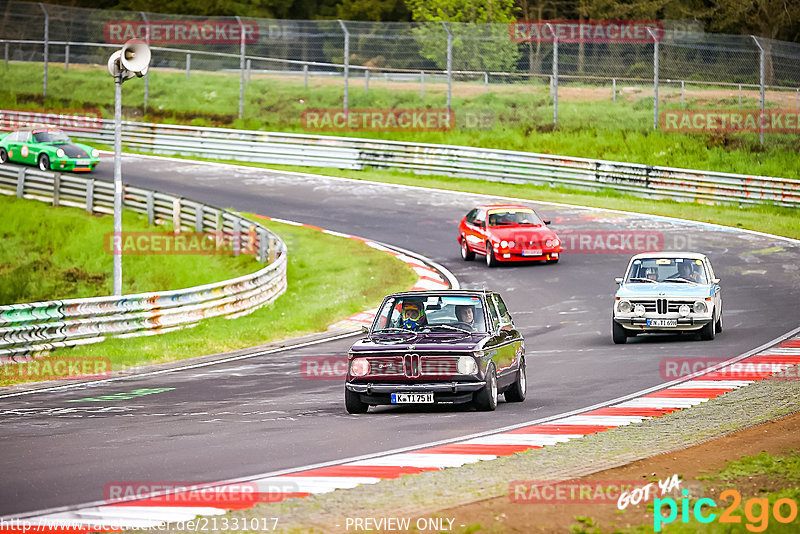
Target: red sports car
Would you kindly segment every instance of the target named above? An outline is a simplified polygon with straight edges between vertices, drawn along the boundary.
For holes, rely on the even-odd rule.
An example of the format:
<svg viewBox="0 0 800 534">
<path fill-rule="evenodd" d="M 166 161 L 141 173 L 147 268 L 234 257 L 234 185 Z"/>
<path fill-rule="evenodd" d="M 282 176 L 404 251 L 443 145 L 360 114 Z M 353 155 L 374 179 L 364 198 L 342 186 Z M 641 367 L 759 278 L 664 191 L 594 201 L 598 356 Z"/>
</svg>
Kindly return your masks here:
<svg viewBox="0 0 800 534">
<path fill-rule="evenodd" d="M 548 228 L 549 220 L 540 218 L 532 208 L 519 205 L 488 205 L 477 207 L 469 212 L 460 222 L 458 240 L 461 246 L 461 257 L 466 261 L 473 260 L 476 253 L 485 255 L 488 267 L 492 267 L 503 261 L 525 261 L 536 260 L 557 263 L 562 249 L 561 242 L 555 232 Z"/>
</svg>

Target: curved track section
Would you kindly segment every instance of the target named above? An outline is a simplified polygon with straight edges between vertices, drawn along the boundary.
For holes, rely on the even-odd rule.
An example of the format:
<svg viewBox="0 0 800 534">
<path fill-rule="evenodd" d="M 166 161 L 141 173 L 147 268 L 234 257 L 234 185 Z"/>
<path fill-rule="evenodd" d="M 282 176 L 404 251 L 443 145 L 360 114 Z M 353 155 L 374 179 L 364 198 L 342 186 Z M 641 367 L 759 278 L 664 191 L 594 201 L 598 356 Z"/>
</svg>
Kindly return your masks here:
<svg viewBox="0 0 800 534">
<path fill-rule="evenodd" d="M 103 500 L 105 485 L 125 481 L 213 481 L 283 473 L 310 466 L 473 435 L 578 410 L 663 384 L 661 365 L 667 358 L 702 357 L 727 360 L 781 336 L 800 322 L 796 305 L 800 283 L 800 247 L 796 241 L 678 220 L 531 202 L 552 221 L 555 231 L 603 236 L 598 232 L 655 232 L 664 248 L 692 248 L 709 254 L 724 287 L 726 330 L 713 342 L 657 337 L 637 339 L 621 347 L 610 341 L 610 307 L 615 284 L 630 254 L 597 249 L 568 254 L 556 265 L 519 265 L 488 270 L 481 262 L 462 263 L 455 237 L 456 224 L 471 206 L 492 200 L 481 196 L 185 161 L 128 156 L 123 159 L 126 183 L 170 191 L 196 199 L 363 236 L 424 254 L 451 270 L 466 288 L 487 287 L 502 291 L 527 342 L 529 397 L 523 404 L 502 403 L 495 413 L 437 409 L 382 408 L 365 416 L 349 416 L 342 410 L 342 382 L 304 379 L 300 370 L 302 357 L 344 355 L 352 340 L 338 340 L 197 369 L 190 369 L 3 400 L 0 413 L 3 423 L 0 445 L 3 449 L 0 516 Z M 87 400 L 144 389 L 159 392 L 118 401 Z M 110 159 L 99 168 L 98 178 L 110 177 Z"/>
</svg>

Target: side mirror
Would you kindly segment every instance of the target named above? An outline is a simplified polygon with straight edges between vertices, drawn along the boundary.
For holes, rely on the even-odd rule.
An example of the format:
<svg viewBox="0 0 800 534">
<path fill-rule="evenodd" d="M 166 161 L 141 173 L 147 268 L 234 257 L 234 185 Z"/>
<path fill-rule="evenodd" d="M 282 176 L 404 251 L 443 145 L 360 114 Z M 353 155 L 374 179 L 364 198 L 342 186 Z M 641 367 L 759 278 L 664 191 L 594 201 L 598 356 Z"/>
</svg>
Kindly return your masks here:
<svg viewBox="0 0 800 534">
<path fill-rule="evenodd" d="M 614 280 L 617 285 L 621 285 L 623 278 L 621 277 L 616 277 Z"/>
<path fill-rule="evenodd" d="M 366 334 L 370 333 L 369 332 L 369 327 L 366 326 L 362 326 L 361 329 L 361 333 Z"/>
<path fill-rule="evenodd" d="M 720 279 L 719 278 L 715 278 L 712 280 L 714 284 L 718 284 L 720 283 Z"/>
<path fill-rule="evenodd" d="M 545 225 L 549 225 L 551 224 L 551 220 L 549 219 L 542 219 L 542 220 Z"/>
</svg>

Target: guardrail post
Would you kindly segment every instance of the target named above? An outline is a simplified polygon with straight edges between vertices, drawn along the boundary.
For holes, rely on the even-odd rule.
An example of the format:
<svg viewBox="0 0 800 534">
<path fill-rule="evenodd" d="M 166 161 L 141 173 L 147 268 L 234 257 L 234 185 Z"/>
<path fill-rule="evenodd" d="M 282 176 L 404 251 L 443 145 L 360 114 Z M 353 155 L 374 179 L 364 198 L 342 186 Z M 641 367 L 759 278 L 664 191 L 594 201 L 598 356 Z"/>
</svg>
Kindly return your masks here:
<svg viewBox="0 0 800 534">
<path fill-rule="evenodd" d="M 268 263 L 273 263 L 276 258 L 276 244 L 274 238 L 270 237 L 268 241 Z"/>
<path fill-rule="evenodd" d="M 451 109 L 451 100 L 452 78 L 452 35 L 445 21 L 441 21 L 444 28 L 447 33 L 447 108 L 449 112 Z"/>
<path fill-rule="evenodd" d="M 86 184 L 85 207 L 86 211 L 91 214 L 93 213 L 94 197 L 94 187 L 95 179 L 89 179 Z"/>
<path fill-rule="evenodd" d="M 243 116 L 244 97 L 245 73 L 244 71 L 245 67 L 245 29 L 240 17 L 236 15 L 236 19 L 240 27 L 241 38 L 240 41 L 240 89 L 238 111 L 238 117 L 240 120 Z"/>
<path fill-rule="evenodd" d="M 651 28 L 648 28 L 648 32 L 653 37 L 654 47 L 654 55 L 653 70 L 654 74 L 653 78 L 654 92 L 654 110 L 653 129 L 658 129 L 658 97 L 659 75 L 659 41 L 656 35 Z"/>
<path fill-rule="evenodd" d="M 233 255 L 237 257 L 240 253 L 241 247 L 241 227 L 240 220 L 237 216 L 233 222 L 233 232 L 232 241 Z"/>
<path fill-rule="evenodd" d="M 185 73 L 185 78 L 188 80 L 190 78 L 191 60 L 191 54 L 187 52 L 186 56 Z"/>
<path fill-rule="evenodd" d="M 424 71 L 420 71 L 420 95 L 421 99 L 424 99 L 425 95 L 425 73 Z"/>
<path fill-rule="evenodd" d="M 612 103 L 615 104 L 616 102 L 616 93 L 617 95 L 616 86 L 616 78 L 612 78 Z"/>
<path fill-rule="evenodd" d="M 150 70 L 149 67 L 145 74 L 144 93 L 143 110 L 145 114 L 148 106 L 149 92 L 149 74 Z M 150 46 L 150 23 L 148 17 L 143 11 L 139 11 L 140 15 L 145 23 L 145 41 L 148 46 Z"/>
<path fill-rule="evenodd" d="M 343 21 L 339 19 L 338 21 L 344 33 L 344 102 L 343 104 L 345 115 L 348 111 L 349 101 L 349 39 L 350 35 Z"/>
<path fill-rule="evenodd" d="M 154 197 L 154 194 L 151 190 L 146 193 L 146 212 L 149 225 L 154 225 L 155 223 Z"/>
<path fill-rule="evenodd" d="M 488 72 L 484 72 L 484 78 L 485 94 L 487 94 L 489 93 L 489 89 Z"/>
<path fill-rule="evenodd" d="M 55 172 L 53 178 L 54 182 L 53 183 L 53 201 L 52 203 L 53 207 L 59 207 L 60 197 L 61 173 Z"/>
<path fill-rule="evenodd" d="M 49 14 L 44 5 L 45 4 L 39 3 L 40 7 L 44 14 L 44 32 L 43 36 L 44 40 L 43 59 L 44 64 L 43 77 L 43 96 L 47 97 L 48 77 L 49 41 Z"/>
<path fill-rule="evenodd" d="M 173 233 L 178 234 L 181 230 L 181 198 L 177 197 L 173 199 L 172 219 L 173 225 Z"/>
<path fill-rule="evenodd" d="M 369 88 L 370 70 L 366 68 L 365 73 L 365 94 L 368 94 Z"/>
<path fill-rule="evenodd" d="M 216 211 L 215 222 L 215 230 L 219 233 L 223 232 L 224 230 L 224 224 L 222 214 L 222 212 L 218 210 Z"/>
<path fill-rule="evenodd" d="M 759 83 L 760 87 L 760 144 L 764 146 L 765 138 L 765 124 L 766 120 L 765 111 L 765 50 L 761 45 L 757 37 L 753 35 L 751 35 L 760 51 L 760 79 Z"/>
<path fill-rule="evenodd" d="M 267 260 L 267 249 L 268 248 L 267 241 L 267 237 L 266 233 L 262 228 L 258 228 L 257 232 L 258 234 L 258 260 L 263 263 Z"/>
<path fill-rule="evenodd" d="M 304 63 L 303 67 L 304 81 L 304 88 L 307 89 L 308 87 L 308 65 Z"/>
<path fill-rule="evenodd" d="M 23 198 L 26 172 L 26 169 L 21 167 L 18 171 L 17 189 L 16 192 L 19 199 Z"/>
<path fill-rule="evenodd" d="M 69 66 L 70 44 L 68 42 L 65 46 L 65 72 L 68 72 L 69 68 Z"/>
<path fill-rule="evenodd" d="M 200 204 L 197 204 L 195 210 L 195 231 L 202 234 L 204 226 L 204 205 Z"/>
</svg>

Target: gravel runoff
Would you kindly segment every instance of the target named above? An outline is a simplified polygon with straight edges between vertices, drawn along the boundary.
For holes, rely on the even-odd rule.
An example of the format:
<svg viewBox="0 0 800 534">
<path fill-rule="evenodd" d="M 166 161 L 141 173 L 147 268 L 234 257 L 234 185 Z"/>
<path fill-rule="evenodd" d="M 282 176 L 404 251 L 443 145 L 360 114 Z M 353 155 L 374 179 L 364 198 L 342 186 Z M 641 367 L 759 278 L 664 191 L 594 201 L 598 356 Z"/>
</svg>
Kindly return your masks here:
<svg viewBox="0 0 800 534">
<path fill-rule="evenodd" d="M 345 518 L 417 517 L 430 516 L 440 510 L 488 498 L 507 495 L 510 483 L 516 480 L 567 480 L 626 464 L 636 460 L 693 446 L 730 433 L 800 411 L 800 381 L 783 380 L 772 378 L 752 384 L 683 411 L 553 445 L 490 461 L 484 461 L 456 468 L 405 476 L 368 485 L 271 504 L 260 504 L 254 508 L 231 513 L 229 517 L 266 518 L 279 517 L 278 532 L 345 532 Z"/>
</svg>

